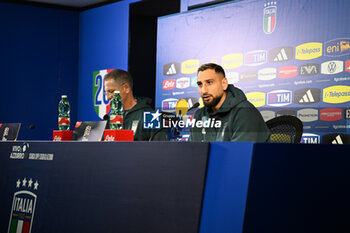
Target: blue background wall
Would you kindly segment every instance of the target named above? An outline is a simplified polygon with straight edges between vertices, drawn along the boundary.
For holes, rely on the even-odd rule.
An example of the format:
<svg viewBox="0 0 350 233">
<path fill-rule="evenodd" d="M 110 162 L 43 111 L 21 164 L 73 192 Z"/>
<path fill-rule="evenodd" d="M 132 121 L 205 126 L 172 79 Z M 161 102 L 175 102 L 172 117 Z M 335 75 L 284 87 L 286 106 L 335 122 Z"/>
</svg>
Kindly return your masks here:
<svg viewBox="0 0 350 233">
<path fill-rule="evenodd" d="M 3 88 L 0 94 L 0 122 L 21 122 L 22 124 L 18 139 L 47 140 L 52 140 L 52 130 L 57 129 L 58 103 L 62 94 L 67 94 L 71 105 L 71 128 L 74 129 L 75 122 L 79 120 L 99 120 L 93 108 L 92 89 L 92 79 L 93 71 L 108 68 L 116 68 L 127 69 L 128 55 L 128 40 L 129 4 L 136 1 L 129 0 L 120 2 L 81 12 L 33 6 L 5 3 L 0 3 L 0 29 L 1 33 L 0 42 L 0 67 L 2 75 Z M 33 130 L 25 128 L 33 124 L 37 127 Z"/>
<path fill-rule="evenodd" d="M 57 129 L 57 111 L 58 103 L 62 94 L 68 95 L 71 104 L 72 112 L 71 116 L 72 122 L 76 120 L 77 93 L 78 79 L 78 28 L 79 12 L 39 7 L 4 3 L 0 3 L 0 64 L 2 87 L 0 93 L 0 122 L 22 122 L 19 139 L 52 139 L 52 130 Z M 25 129 L 32 124 L 37 127 L 33 130 Z"/>
<path fill-rule="evenodd" d="M 127 70 L 128 66 L 128 38 L 129 16 L 129 4 L 138 1 L 134 0 L 128 0 L 85 11 L 80 14 L 80 24 L 79 59 L 79 75 L 78 98 L 79 105 L 77 110 L 79 121 L 92 120 L 100 120 L 94 109 L 93 102 L 93 72 L 99 70 L 114 68 L 118 68 Z"/>
</svg>

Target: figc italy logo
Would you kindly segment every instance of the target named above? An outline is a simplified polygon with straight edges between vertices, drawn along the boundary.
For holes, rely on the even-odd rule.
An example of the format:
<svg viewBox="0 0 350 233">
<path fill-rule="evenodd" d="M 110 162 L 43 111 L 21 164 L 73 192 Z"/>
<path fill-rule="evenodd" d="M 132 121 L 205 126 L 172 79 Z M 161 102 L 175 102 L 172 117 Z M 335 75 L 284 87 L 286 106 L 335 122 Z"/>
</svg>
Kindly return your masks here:
<svg viewBox="0 0 350 233">
<path fill-rule="evenodd" d="M 104 94 L 105 91 L 104 86 L 103 80 L 105 75 L 114 69 L 104 69 L 106 70 L 101 70 L 93 72 L 93 103 L 96 114 L 101 118 L 99 119 L 103 119 L 104 115 L 108 114 L 110 110 L 110 106 L 109 101 L 105 95 Z"/>
<path fill-rule="evenodd" d="M 8 233 L 15 233 L 19 232 L 24 233 L 29 233 L 31 232 L 34 215 L 36 204 L 37 199 L 37 195 L 34 193 L 38 191 L 39 182 L 31 178 L 24 178 L 22 179 L 18 179 L 16 183 L 16 187 L 17 191 L 14 194 L 8 231 Z"/>
<path fill-rule="evenodd" d="M 264 4 L 263 17 L 263 29 L 265 34 L 271 34 L 274 30 L 276 25 L 276 21 L 277 9 L 276 2 L 269 2 Z"/>
</svg>

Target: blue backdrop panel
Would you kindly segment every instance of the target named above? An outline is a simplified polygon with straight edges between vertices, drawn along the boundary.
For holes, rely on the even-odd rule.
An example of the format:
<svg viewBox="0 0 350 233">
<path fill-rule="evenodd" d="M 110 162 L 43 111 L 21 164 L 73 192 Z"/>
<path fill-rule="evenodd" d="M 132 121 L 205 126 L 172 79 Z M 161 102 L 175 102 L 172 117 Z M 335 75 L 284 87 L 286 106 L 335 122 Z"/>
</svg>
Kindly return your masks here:
<svg viewBox="0 0 350 233">
<path fill-rule="evenodd" d="M 134 143 L 66 142 L 19 142 L 11 143 L 0 143 L 0 174 L 1 178 L 0 189 L 0 231 L 7 233 L 15 192 L 26 190 L 36 195 L 36 205 L 32 204 L 31 212 L 26 206 L 24 198 L 18 201 L 19 215 L 26 213 L 32 217 L 32 232 L 175 232 L 198 232 L 202 199 L 208 155 L 209 143 L 194 143 L 190 144 L 178 143 Z M 39 160 L 47 158 L 53 158 L 53 160 Z M 19 157 L 24 154 L 23 160 Z"/>
<path fill-rule="evenodd" d="M 0 123 L 23 122 L 18 139 L 43 139 L 48 140 L 52 139 L 52 130 L 57 129 L 58 103 L 62 94 L 68 95 L 72 110 L 76 108 L 77 104 L 76 91 L 77 87 L 78 65 L 78 26 L 79 12 L 6 3 L 0 2 L 0 29 L 1 33 L 0 42 L 0 63 L 2 87 L 0 94 L 0 106 L 1 110 Z M 72 121 L 76 121 L 76 111 L 72 111 L 71 115 Z M 33 130 L 25 128 L 32 124 L 37 127 Z"/>
<path fill-rule="evenodd" d="M 254 148 L 246 208 L 244 227 L 244 233 L 254 233 L 259 232 L 263 233 L 298 232 L 347 232 L 350 228 L 349 220 L 350 216 L 349 210 L 350 206 L 349 196 L 350 192 L 349 186 L 350 174 L 349 168 L 350 158 L 348 153 L 350 149 L 349 145 L 338 146 L 334 145 L 316 145 L 256 144 Z"/>
<path fill-rule="evenodd" d="M 209 163 L 206 181 L 205 193 L 204 197 L 200 230 L 201 233 L 210 232 L 242 232 L 244 214 L 249 178 L 250 168 L 253 150 L 253 143 L 242 143 L 216 142 L 212 144 L 211 142 Z"/>
<path fill-rule="evenodd" d="M 244 90 L 248 98 L 262 113 L 266 120 L 288 113 L 299 117 L 304 123 L 304 132 L 315 135 L 304 135 L 303 142 L 320 143 L 322 136 L 334 133 L 349 133 L 350 108 L 349 110 L 350 92 L 350 30 L 346 23 L 350 20 L 349 10 L 350 4 L 347 0 L 323 1 L 322 4 L 317 0 L 276 1 L 254 0 L 242 0 L 218 5 L 174 15 L 158 18 L 156 106 L 164 110 L 173 107 L 178 99 L 193 97 L 199 99 L 196 83 L 196 72 L 199 65 L 209 62 L 215 62 L 222 65 L 225 69 L 229 82 Z M 343 143 L 349 139 L 342 139 Z"/>
<path fill-rule="evenodd" d="M 78 120 L 100 120 L 94 109 L 93 98 L 93 72 L 106 69 L 117 68 L 127 70 L 128 54 L 128 37 L 129 15 L 129 4 L 139 0 L 127 0 L 88 10 L 80 13 L 79 40 L 79 76 L 78 99 L 79 104 L 77 109 L 78 115 Z"/>
</svg>

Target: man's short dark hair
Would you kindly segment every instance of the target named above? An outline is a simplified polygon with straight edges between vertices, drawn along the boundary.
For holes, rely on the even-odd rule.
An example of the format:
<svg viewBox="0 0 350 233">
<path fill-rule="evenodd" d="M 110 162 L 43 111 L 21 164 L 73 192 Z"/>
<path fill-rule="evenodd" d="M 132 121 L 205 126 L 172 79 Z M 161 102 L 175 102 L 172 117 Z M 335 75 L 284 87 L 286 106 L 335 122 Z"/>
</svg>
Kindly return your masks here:
<svg viewBox="0 0 350 233">
<path fill-rule="evenodd" d="M 224 69 L 221 66 L 214 63 L 207 63 L 202 65 L 198 68 L 197 75 L 200 71 L 204 71 L 208 69 L 212 69 L 215 70 L 216 73 L 220 73 L 223 74 L 224 78 L 225 76 L 226 78 L 225 73 Z"/>
<path fill-rule="evenodd" d="M 126 83 L 128 83 L 132 91 L 133 85 L 133 81 L 132 77 L 129 72 L 119 69 L 115 69 L 105 75 L 104 80 L 105 81 L 109 80 L 113 80 L 117 83 L 120 83 L 120 85 Z"/>
</svg>

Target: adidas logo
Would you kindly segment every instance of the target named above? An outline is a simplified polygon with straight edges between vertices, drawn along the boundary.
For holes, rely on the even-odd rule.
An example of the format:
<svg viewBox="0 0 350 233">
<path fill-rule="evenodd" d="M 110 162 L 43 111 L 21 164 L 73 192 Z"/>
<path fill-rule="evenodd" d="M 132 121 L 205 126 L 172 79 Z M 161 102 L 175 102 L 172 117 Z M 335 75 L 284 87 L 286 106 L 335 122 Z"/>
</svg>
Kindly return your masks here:
<svg viewBox="0 0 350 233">
<path fill-rule="evenodd" d="M 278 47 L 280 48 L 276 48 L 269 51 L 269 62 L 274 63 L 278 63 L 287 61 L 293 59 L 293 48 L 291 47 Z"/>
<path fill-rule="evenodd" d="M 311 90 L 308 90 L 304 96 L 303 95 L 302 99 L 299 100 L 299 103 L 311 103 L 315 102 L 314 98 L 311 92 Z"/>
<path fill-rule="evenodd" d="M 283 47 L 279 53 L 278 53 L 274 59 L 275 62 L 281 61 L 285 61 L 289 60 L 285 50 Z"/>
<path fill-rule="evenodd" d="M 343 144 L 343 142 L 340 136 L 341 135 L 337 135 L 336 137 L 332 142 L 332 144 Z"/>
<path fill-rule="evenodd" d="M 346 144 L 350 144 L 350 134 L 346 134 L 336 133 L 335 134 L 331 134 L 323 135 L 322 139 L 322 143 L 327 144 L 340 144 L 338 145 Z"/>
<path fill-rule="evenodd" d="M 176 65 L 172 64 L 166 74 L 168 75 L 172 75 L 177 73 L 175 67 L 175 66 Z"/>
<path fill-rule="evenodd" d="M 321 98 L 320 93 L 321 95 L 321 90 L 316 88 L 305 88 L 297 90 L 294 93 L 294 101 L 292 101 L 296 104 L 300 104 L 304 105 L 313 104 L 319 102 L 320 102 Z"/>
<path fill-rule="evenodd" d="M 175 62 L 171 62 L 173 63 L 169 63 L 165 65 L 164 64 L 163 70 L 163 74 L 167 76 L 175 75 L 178 74 L 178 73 L 180 69 L 180 64 Z"/>
</svg>

